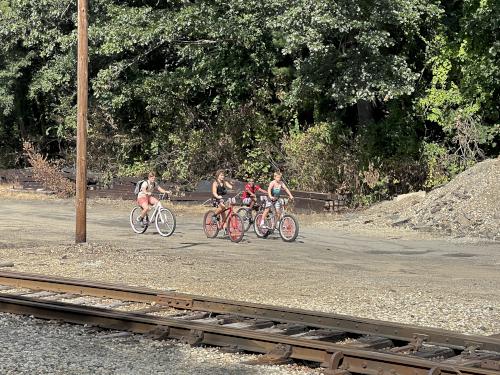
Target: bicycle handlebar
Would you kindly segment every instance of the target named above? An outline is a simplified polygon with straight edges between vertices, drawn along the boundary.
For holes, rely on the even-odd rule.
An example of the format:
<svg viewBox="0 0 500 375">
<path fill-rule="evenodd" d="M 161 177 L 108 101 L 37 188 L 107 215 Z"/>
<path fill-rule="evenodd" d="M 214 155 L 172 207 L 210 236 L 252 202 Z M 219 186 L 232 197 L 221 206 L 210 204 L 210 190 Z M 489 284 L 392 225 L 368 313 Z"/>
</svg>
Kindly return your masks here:
<svg viewBox="0 0 500 375">
<path fill-rule="evenodd" d="M 242 195 L 243 191 L 241 190 L 237 192 L 236 195 L 235 195 L 231 198 L 236 198 L 241 195 Z"/>
<path fill-rule="evenodd" d="M 170 200 L 170 198 L 171 198 L 169 193 L 167 192 L 159 194 L 159 199 L 161 200 L 165 200 L 165 196 L 166 196 L 166 200 Z"/>
<path fill-rule="evenodd" d="M 275 202 L 279 201 L 282 203 L 280 204 L 288 205 L 289 203 L 290 202 L 294 200 L 287 197 L 283 197 L 277 198 L 273 200 L 268 197 L 267 195 L 263 195 L 262 197 L 261 195 L 261 201 L 265 202 L 271 200 L 269 201 Z"/>
</svg>

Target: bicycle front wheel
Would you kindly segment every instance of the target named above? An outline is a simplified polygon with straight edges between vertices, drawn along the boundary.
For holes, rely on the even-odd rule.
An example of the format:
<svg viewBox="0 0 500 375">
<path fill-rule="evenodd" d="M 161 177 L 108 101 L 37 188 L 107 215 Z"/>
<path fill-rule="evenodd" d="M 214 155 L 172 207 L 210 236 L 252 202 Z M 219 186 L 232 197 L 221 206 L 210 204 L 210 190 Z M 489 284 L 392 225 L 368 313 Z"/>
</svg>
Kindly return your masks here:
<svg viewBox="0 0 500 375">
<path fill-rule="evenodd" d="M 156 228 L 158 232 L 161 236 L 167 237 L 173 234 L 175 230 L 176 226 L 176 219 L 174 215 L 168 208 L 163 207 L 159 209 L 159 210 L 156 216 L 155 222 Z"/>
<path fill-rule="evenodd" d="M 203 228 L 205 233 L 208 238 L 215 238 L 217 235 L 219 231 L 218 222 L 217 220 L 213 220 L 214 214 L 215 216 L 215 211 L 211 210 L 204 215 L 203 224 Z"/>
<path fill-rule="evenodd" d="M 139 217 L 141 212 L 142 212 L 142 208 L 140 207 L 136 207 L 131 210 L 129 221 L 133 231 L 138 234 L 142 234 L 143 233 L 147 230 L 148 226 L 148 225 L 143 223 L 143 221 L 137 221 L 138 217 Z M 148 218 L 147 219 L 147 215 L 144 221 L 147 222 Z"/>
<path fill-rule="evenodd" d="M 239 209 L 238 208 L 237 214 L 242 218 L 243 222 L 243 227 L 245 232 L 247 232 L 249 229 L 252 223 L 252 214 L 251 209 L 243 207 Z"/>
<path fill-rule="evenodd" d="M 299 225 L 297 220 L 294 216 L 289 214 L 285 214 L 282 218 L 279 224 L 279 233 L 284 242 L 291 242 L 295 241 L 298 235 L 299 231 Z"/>
<path fill-rule="evenodd" d="M 229 236 L 231 241 L 236 243 L 240 242 L 243 238 L 244 234 L 244 223 L 242 218 L 237 214 L 233 213 L 229 218 L 228 229 Z"/>
</svg>

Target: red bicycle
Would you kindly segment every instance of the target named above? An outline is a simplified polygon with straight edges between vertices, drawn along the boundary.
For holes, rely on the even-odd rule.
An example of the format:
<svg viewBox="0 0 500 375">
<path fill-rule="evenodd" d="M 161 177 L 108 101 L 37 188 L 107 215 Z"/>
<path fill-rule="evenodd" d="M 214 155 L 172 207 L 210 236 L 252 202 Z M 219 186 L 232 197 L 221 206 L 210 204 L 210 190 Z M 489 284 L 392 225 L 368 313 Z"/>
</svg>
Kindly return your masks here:
<svg viewBox="0 0 500 375">
<path fill-rule="evenodd" d="M 242 218 L 236 213 L 235 213 L 233 208 L 236 202 L 236 197 L 228 199 L 225 203 L 226 209 L 220 213 L 216 215 L 214 210 L 210 210 L 205 213 L 203 224 L 205 234 L 209 238 L 216 238 L 220 230 L 221 230 L 225 227 L 228 235 L 231 241 L 237 243 L 243 239 L 244 233 L 244 226 Z M 222 213 L 227 212 L 225 221 L 222 220 Z"/>
</svg>

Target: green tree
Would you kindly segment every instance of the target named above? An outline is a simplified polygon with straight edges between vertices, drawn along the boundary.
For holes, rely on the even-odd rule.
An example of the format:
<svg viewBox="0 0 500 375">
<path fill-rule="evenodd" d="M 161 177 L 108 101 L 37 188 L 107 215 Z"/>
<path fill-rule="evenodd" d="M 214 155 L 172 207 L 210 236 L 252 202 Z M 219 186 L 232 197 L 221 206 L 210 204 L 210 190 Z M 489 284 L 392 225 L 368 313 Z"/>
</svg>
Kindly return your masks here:
<svg viewBox="0 0 500 375">
<path fill-rule="evenodd" d="M 380 181 L 395 181 L 420 172 L 419 163 L 427 163 L 427 175 L 445 178 L 481 155 L 497 154 L 499 60 L 498 9 L 492 0 L 394 0 L 324 2 L 319 0 L 244 0 L 201 2 L 178 0 L 163 2 L 148 0 L 96 0 L 91 2 L 89 38 L 90 47 L 89 158 L 91 168 L 114 174 L 138 173 L 146 168 L 157 168 L 165 177 L 191 183 L 221 167 L 229 169 L 234 176 L 267 175 L 276 167 L 292 174 L 298 187 L 331 190 L 343 184 L 355 186 L 365 171 L 381 174 Z M 76 103 L 76 3 L 65 0 L 0 0 L 0 166 L 15 165 L 21 152 L 21 139 L 30 139 L 52 157 L 64 157 L 70 164 L 73 158 Z M 325 166 L 342 164 L 343 172 L 325 173 L 313 163 L 323 152 Z M 299 178 L 305 164 L 315 180 Z M 407 189 L 418 188 L 420 178 L 408 179 Z M 460 154 L 458 163 L 451 155 Z"/>
<path fill-rule="evenodd" d="M 418 108 L 429 123 L 438 125 L 445 135 L 444 148 L 457 157 L 454 163 L 460 165 L 459 170 L 468 166 L 487 153 L 491 154 L 498 150 L 498 136 L 500 132 L 500 41 L 500 29 L 499 25 L 500 9 L 495 1 L 481 0 L 467 0 L 450 5 L 436 36 L 428 43 L 427 62 L 431 72 L 430 82 L 423 95 L 418 102 Z"/>
</svg>

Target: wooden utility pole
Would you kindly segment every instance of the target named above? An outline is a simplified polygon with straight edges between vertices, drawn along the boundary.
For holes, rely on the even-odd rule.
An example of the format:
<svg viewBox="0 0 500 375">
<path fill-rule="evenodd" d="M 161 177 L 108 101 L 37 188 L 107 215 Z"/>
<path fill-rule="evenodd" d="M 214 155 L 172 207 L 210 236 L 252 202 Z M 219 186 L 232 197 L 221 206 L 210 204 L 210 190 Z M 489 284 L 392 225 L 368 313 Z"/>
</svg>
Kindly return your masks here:
<svg viewBox="0 0 500 375">
<path fill-rule="evenodd" d="M 77 75 L 77 149 L 76 172 L 76 222 L 75 243 L 81 243 L 86 242 L 86 205 L 87 183 L 87 127 L 88 121 L 87 117 L 88 105 L 88 22 L 87 18 L 88 8 L 88 0 L 78 0 L 78 52 Z"/>
</svg>

